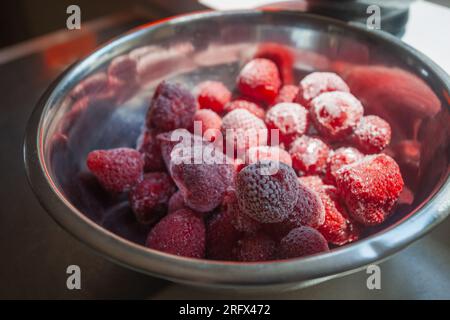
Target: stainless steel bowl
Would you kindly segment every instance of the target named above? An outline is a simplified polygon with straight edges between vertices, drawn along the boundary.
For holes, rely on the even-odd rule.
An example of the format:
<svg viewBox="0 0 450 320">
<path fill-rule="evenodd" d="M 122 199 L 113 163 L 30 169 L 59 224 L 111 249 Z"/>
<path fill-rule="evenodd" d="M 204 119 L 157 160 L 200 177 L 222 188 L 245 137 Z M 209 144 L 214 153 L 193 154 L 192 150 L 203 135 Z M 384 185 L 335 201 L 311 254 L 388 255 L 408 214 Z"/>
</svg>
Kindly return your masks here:
<svg viewBox="0 0 450 320">
<path fill-rule="evenodd" d="M 450 77 L 425 56 L 393 37 L 384 33 L 370 32 L 361 26 L 352 25 L 312 15 L 279 11 L 234 11 L 201 13 L 177 17 L 141 27 L 111 42 L 71 67 L 44 94 L 30 119 L 25 141 L 24 156 L 30 183 L 42 204 L 60 225 L 97 252 L 122 265 L 148 274 L 178 282 L 207 287 L 276 290 L 306 286 L 356 271 L 367 265 L 385 259 L 421 237 L 446 218 L 450 214 L 449 137 Z M 393 142 L 387 151 L 396 158 L 405 177 L 407 188 L 395 213 L 381 226 L 368 230 L 361 241 L 325 253 L 300 259 L 262 263 L 218 262 L 177 257 L 148 249 L 141 245 L 147 231 L 135 223 L 123 198 L 112 198 L 104 193 L 88 173 L 84 164 L 87 153 L 92 149 L 134 145 L 154 86 L 162 79 L 173 79 L 191 87 L 203 79 L 223 79 L 231 87 L 239 68 L 256 53 L 294 57 L 295 80 L 314 70 L 331 70 L 339 73 L 347 80 L 353 93 L 363 101 L 367 113 L 379 114 L 390 121 L 394 130 Z M 113 59 L 119 56 L 131 57 L 138 67 L 123 68 L 112 92 L 103 75 Z"/>
</svg>

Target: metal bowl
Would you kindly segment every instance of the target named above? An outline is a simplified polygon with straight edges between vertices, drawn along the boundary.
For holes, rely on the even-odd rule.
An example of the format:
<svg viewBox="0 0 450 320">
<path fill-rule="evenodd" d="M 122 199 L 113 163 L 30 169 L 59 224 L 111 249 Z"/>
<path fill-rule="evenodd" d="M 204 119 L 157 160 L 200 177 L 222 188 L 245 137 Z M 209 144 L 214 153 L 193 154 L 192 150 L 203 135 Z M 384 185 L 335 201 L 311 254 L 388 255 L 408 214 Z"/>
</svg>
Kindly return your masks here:
<svg viewBox="0 0 450 320">
<path fill-rule="evenodd" d="M 425 56 L 388 34 L 368 31 L 363 27 L 308 14 L 278 11 L 234 11 L 201 13 L 182 16 L 143 26 L 111 42 L 71 67 L 50 87 L 39 102 L 30 119 L 26 135 L 24 156 L 30 183 L 42 204 L 59 224 L 90 247 L 117 263 L 148 274 L 178 282 L 207 287 L 277 290 L 306 286 L 359 270 L 365 266 L 385 259 L 421 237 L 446 218 L 450 214 L 449 145 L 450 77 Z M 164 78 L 182 82 L 191 88 L 204 79 L 222 79 L 231 87 L 239 68 L 256 53 L 279 57 L 282 63 L 294 62 L 294 80 L 313 70 L 329 70 L 339 73 L 349 84 L 353 93 L 362 100 L 367 113 L 380 115 L 390 121 L 394 132 L 393 140 L 387 152 L 397 159 L 407 185 L 395 213 L 382 225 L 368 230 L 360 241 L 325 253 L 299 259 L 258 263 L 239 263 L 191 259 L 166 254 L 145 248 L 142 244 L 148 231 L 135 222 L 123 197 L 114 198 L 104 193 L 87 171 L 85 165 L 86 154 L 93 149 L 135 145 L 153 89 Z M 135 62 L 114 71 L 111 62 L 119 55 Z M 119 81 L 112 81 L 104 75 L 109 66 Z"/>
</svg>

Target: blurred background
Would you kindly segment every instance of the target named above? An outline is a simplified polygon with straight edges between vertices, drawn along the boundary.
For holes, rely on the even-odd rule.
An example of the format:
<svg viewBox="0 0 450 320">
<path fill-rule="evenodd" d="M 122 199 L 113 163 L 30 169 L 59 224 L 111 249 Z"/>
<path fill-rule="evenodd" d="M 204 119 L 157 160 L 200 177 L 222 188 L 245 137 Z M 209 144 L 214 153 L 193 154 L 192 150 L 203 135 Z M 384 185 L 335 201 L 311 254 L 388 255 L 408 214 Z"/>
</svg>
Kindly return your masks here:
<svg viewBox="0 0 450 320">
<path fill-rule="evenodd" d="M 94 0 L 37 0 L 17 0 L 13 1 L 2 1 L 0 8 L 0 47 L 4 47 L 60 29 L 64 26 L 66 17 L 65 12 L 69 5 L 75 4 L 82 8 L 82 18 L 84 22 L 116 13 L 133 10 L 138 10 L 154 17 L 164 17 L 183 12 L 187 12 L 205 8 L 209 6 L 220 8 L 226 6 L 230 7 L 255 6 L 259 4 L 266 4 L 273 1 L 261 0 L 244 0 L 238 1 L 230 0 L 224 1 L 206 0 L 199 3 L 195 0 Z M 314 3 L 321 2 L 328 6 L 336 4 L 341 7 L 339 11 L 347 11 L 347 15 L 356 7 L 354 3 L 342 4 L 342 1 L 321 1 L 315 0 Z M 369 1 L 376 2 L 388 7 L 395 3 L 399 4 L 412 2 L 409 0 Z M 429 0 L 442 5 L 450 6 L 450 0 Z M 368 2 L 366 1 L 352 1 L 356 2 Z M 301 3 L 306 1 L 294 1 Z"/>
<path fill-rule="evenodd" d="M 139 25 L 174 15 L 198 10 L 213 9 L 220 10 L 266 6 L 286 8 L 317 13 L 348 21 L 366 21 L 368 4 L 376 4 L 381 7 L 382 29 L 395 35 L 427 55 L 450 74 L 450 44 L 446 38 L 450 27 L 450 0 L 333 0 L 286 1 L 263 0 L 7 0 L 0 2 L 0 137 L 0 145 L 3 151 L 0 157 L 0 175 L 4 183 L 0 184 L 0 258 L 0 298 L 192 298 L 237 298 L 236 294 L 227 292 L 204 292 L 146 276 L 117 265 L 95 254 L 59 227 L 39 204 L 28 186 L 22 159 L 22 144 L 27 121 L 39 98 L 52 81 L 73 62 L 87 55 L 100 45 Z M 383 290 L 368 291 L 366 285 L 366 275 L 364 271 L 299 291 L 274 295 L 264 294 L 240 297 L 248 298 L 327 299 L 363 298 L 374 299 L 399 299 L 450 298 L 450 279 L 449 275 L 450 257 L 450 218 L 422 240 L 418 241 L 381 265 L 383 277 Z M 82 269 L 83 285 L 82 290 L 69 291 L 66 286 L 66 267 L 71 264 L 79 265 Z M 74 4 L 81 8 L 81 30 L 66 30 L 67 7 Z"/>
<path fill-rule="evenodd" d="M 178 13 L 204 8 L 195 1 L 191 0 L 129 0 L 125 1 L 121 0 L 49 0 L 14 0 L 9 1 L 3 1 L 0 5 L 0 42 L 0 47 L 4 47 L 32 38 L 58 30 L 64 27 L 66 22 L 66 8 L 70 5 L 76 4 L 82 9 L 82 21 L 86 22 L 94 20 L 98 18 L 109 16 L 113 14 L 127 12 L 136 10 L 153 17 L 166 17 Z"/>
</svg>

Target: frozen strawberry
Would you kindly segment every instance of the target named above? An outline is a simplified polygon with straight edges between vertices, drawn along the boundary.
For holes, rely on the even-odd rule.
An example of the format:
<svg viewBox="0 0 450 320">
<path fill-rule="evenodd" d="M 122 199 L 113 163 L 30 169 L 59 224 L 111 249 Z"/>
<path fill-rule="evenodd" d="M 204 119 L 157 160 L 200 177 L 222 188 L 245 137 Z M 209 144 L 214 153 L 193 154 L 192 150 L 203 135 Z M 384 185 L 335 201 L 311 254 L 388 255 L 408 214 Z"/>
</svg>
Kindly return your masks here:
<svg viewBox="0 0 450 320">
<path fill-rule="evenodd" d="M 193 127 L 194 134 L 203 136 L 206 140 L 212 142 L 216 140 L 219 135 L 221 135 L 221 131 L 222 120 L 220 116 L 212 110 L 208 109 L 201 109 L 196 112 L 194 119 L 194 129 Z"/>
<path fill-rule="evenodd" d="M 345 165 L 353 163 L 362 159 L 365 156 L 355 148 L 347 147 L 341 147 L 336 150 L 329 155 L 328 160 L 326 178 L 327 182 L 332 183 L 330 184 L 335 184 L 335 179 L 336 171 Z"/>
<path fill-rule="evenodd" d="M 245 234 L 252 234 L 257 232 L 262 229 L 262 224 L 247 215 L 241 210 L 240 210 L 238 205 L 237 201 L 233 207 L 234 211 L 233 218 L 233 225 L 236 230 Z"/>
<path fill-rule="evenodd" d="M 247 152 L 246 159 L 246 163 L 249 164 L 255 163 L 259 161 L 266 160 L 270 160 L 282 162 L 288 165 L 288 166 L 292 166 L 292 161 L 290 156 L 288 152 L 281 148 L 277 146 L 259 146 L 250 148 Z"/>
<path fill-rule="evenodd" d="M 273 130 L 277 130 L 280 142 L 286 145 L 290 145 L 295 139 L 303 135 L 307 131 L 309 122 L 307 110 L 299 104 L 293 103 L 281 103 L 274 106 L 267 112 L 265 121 L 270 134 Z"/>
<path fill-rule="evenodd" d="M 299 183 L 300 183 L 309 188 L 317 192 L 321 192 L 323 190 L 324 184 L 324 183 L 321 178 L 317 175 L 311 175 L 309 176 L 303 176 L 298 178 Z"/>
<path fill-rule="evenodd" d="M 301 226 L 308 226 L 316 228 L 322 225 L 325 219 L 325 210 L 321 199 L 319 193 L 304 185 L 299 182 L 299 192 L 298 199 L 294 208 L 294 209 L 283 222 L 270 224 L 265 225 L 265 230 L 276 238 L 280 239 L 286 235 L 291 230 Z"/>
<path fill-rule="evenodd" d="M 226 189 L 234 184 L 235 169 L 233 163 L 220 151 L 211 147 L 205 146 L 185 148 L 176 148 L 171 152 L 170 169 L 172 177 L 183 196 L 184 201 L 187 206 L 199 212 L 209 212 L 218 206 L 222 202 Z"/>
<path fill-rule="evenodd" d="M 202 217 L 190 210 L 186 209 L 181 209 L 170 214 L 165 217 L 159 222 L 155 226 L 150 232 L 146 242 L 146 246 L 152 249 L 175 255 L 194 258 L 204 258 L 205 254 L 205 226 Z"/>
<path fill-rule="evenodd" d="M 180 191 L 176 191 L 170 198 L 168 204 L 167 212 L 170 213 L 177 211 L 177 210 L 187 208 L 184 203 L 184 201 L 182 193 Z"/>
<path fill-rule="evenodd" d="M 157 87 L 146 117 L 146 124 L 149 129 L 153 129 L 158 132 L 165 132 L 180 128 L 190 128 L 192 125 L 197 106 L 194 96 L 186 89 L 180 85 L 175 83 L 171 83 L 163 81 Z"/>
<path fill-rule="evenodd" d="M 293 164 L 293 168 L 297 171 L 300 176 L 305 175 L 309 175 L 320 174 L 324 172 L 326 168 L 327 160 L 330 151 L 328 145 L 318 138 L 303 135 L 295 140 L 292 144 L 289 152 L 291 156 Z"/>
<path fill-rule="evenodd" d="M 239 158 L 235 158 L 231 160 L 233 161 L 233 166 L 236 173 L 243 169 L 247 164 L 245 162 L 245 157 L 244 159 L 240 157 Z"/>
<path fill-rule="evenodd" d="M 239 153 L 242 153 L 249 148 L 260 145 L 266 145 L 267 141 L 267 128 L 263 121 L 248 111 L 243 109 L 237 109 L 228 113 L 222 120 L 222 136 L 226 139 L 227 153 L 228 155 L 229 150 L 235 150 Z"/>
<path fill-rule="evenodd" d="M 367 156 L 362 160 L 346 166 L 337 171 L 336 176 L 337 187 L 343 198 L 351 216 L 358 222 L 364 225 L 376 225 L 382 223 L 390 213 L 398 199 L 404 184 L 398 165 L 391 157 L 380 153 L 379 155 Z"/>
<path fill-rule="evenodd" d="M 353 134 L 351 138 L 353 142 L 357 147 L 361 151 L 368 154 L 378 153 L 382 151 L 390 142 L 391 138 L 391 128 L 389 124 L 384 120 L 377 116 L 373 115 L 362 117 L 362 118 L 358 125 L 355 129 Z"/>
<path fill-rule="evenodd" d="M 144 161 L 144 171 L 146 172 L 157 171 L 161 171 L 165 169 L 164 162 L 162 156 L 159 142 L 156 137 L 152 132 L 148 130 L 144 130 L 138 139 L 136 149 L 143 155 Z"/>
<path fill-rule="evenodd" d="M 316 230 L 310 227 L 304 226 L 292 230 L 280 241 L 279 250 L 278 256 L 283 259 L 287 259 L 306 256 L 323 252 L 329 251 L 328 245 L 326 239 Z"/>
<path fill-rule="evenodd" d="M 349 88 L 346 84 L 337 74 L 328 72 L 315 72 L 310 74 L 303 78 L 299 85 L 299 90 L 295 101 L 308 108 L 312 100 L 321 94 L 327 92 L 339 91 L 346 92 L 350 92 Z"/>
<path fill-rule="evenodd" d="M 225 110 L 224 108 L 225 113 L 228 113 L 234 110 L 239 109 L 244 109 L 248 111 L 257 117 L 264 120 L 265 118 L 265 110 L 261 107 L 255 103 L 247 100 L 241 99 L 236 100 L 232 101 L 225 105 Z"/>
<path fill-rule="evenodd" d="M 177 129 L 172 131 L 164 133 L 158 134 L 156 137 L 160 145 L 161 155 L 165 164 L 168 170 L 170 166 L 170 156 L 172 151 L 175 146 L 180 145 L 190 146 L 193 136 L 191 133 L 184 129 Z"/>
<path fill-rule="evenodd" d="M 315 127 L 323 137 L 331 141 L 338 141 L 350 135 L 357 126 L 363 115 L 364 110 L 362 105 L 359 100 L 349 93 L 336 91 L 323 93 L 310 102 L 310 112 L 312 121 Z"/>
<path fill-rule="evenodd" d="M 263 58 L 268 59 L 274 62 L 277 66 L 280 73 L 280 76 L 283 83 L 288 84 L 292 83 L 294 77 L 293 73 L 294 55 L 292 48 L 278 43 L 271 43 L 267 42 L 269 43 L 264 43 L 259 46 L 254 58 Z"/>
<path fill-rule="evenodd" d="M 198 85 L 195 91 L 197 92 L 197 100 L 199 104 L 201 109 L 210 109 L 217 113 L 222 113 L 226 104 L 230 101 L 231 97 L 231 93 L 228 89 L 223 83 L 216 81 L 204 81 Z"/>
<path fill-rule="evenodd" d="M 101 185 L 107 190 L 114 193 L 126 192 L 142 178 L 144 162 L 139 152 L 133 149 L 127 148 L 116 148 L 118 149 L 104 150 L 96 150 L 89 153 L 86 162 L 89 169 L 97 178 Z"/>
<path fill-rule="evenodd" d="M 323 235 L 328 242 L 339 246 L 358 240 L 360 232 L 360 227 L 350 219 L 346 209 L 340 202 L 337 190 L 334 186 L 323 185 L 319 194 L 325 209 L 325 219 L 323 224 L 318 227 L 318 231 Z"/>
<path fill-rule="evenodd" d="M 222 210 L 227 210 L 232 218 L 232 224 L 237 231 L 247 234 L 251 233 L 255 233 L 261 229 L 261 223 L 251 218 L 247 215 L 239 208 L 237 196 L 235 190 L 229 189 L 226 194 L 224 198 L 222 206 Z"/>
<path fill-rule="evenodd" d="M 263 161 L 247 166 L 238 173 L 237 178 L 236 188 L 239 206 L 242 211 L 250 217 L 262 223 L 274 223 L 284 221 L 293 210 L 298 198 L 298 183 L 297 178 L 293 169 L 284 163 L 272 161 Z"/>
<path fill-rule="evenodd" d="M 221 210 L 209 219 L 206 225 L 206 255 L 209 259 L 220 260 L 234 260 L 234 254 L 233 250 L 239 240 L 240 234 L 234 227 L 232 223 L 233 216 L 231 211 L 225 210 Z"/>
<path fill-rule="evenodd" d="M 262 58 L 258 58 L 252 60 L 245 65 L 238 76 L 237 83 L 237 87 L 242 94 L 258 101 L 261 101 L 267 104 L 271 104 L 278 94 L 281 83 L 279 72 L 277 66 L 272 61 Z"/>
<path fill-rule="evenodd" d="M 275 104 L 288 102 L 289 103 L 295 102 L 299 91 L 299 87 L 294 85 L 284 85 L 280 90 L 278 95 L 276 99 L 275 100 Z"/>
<path fill-rule="evenodd" d="M 265 261 L 273 259 L 275 253 L 276 245 L 274 241 L 269 237 L 264 234 L 261 233 L 257 234 L 253 234 L 245 236 L 238 241 L 238 245 L 235 249 L 235 255 L 238 261 L 249 262 Z"/>
<path fill-rule="evenodd" d="M 325 217 L 325 210 L 318 193 L 310 188 L 306 186 L 299 183 L 299 196 L 293 211 L 289 216 L 288 220 L 291 224 L 295 224 L 297 226 L 303 225 L 304 226 L 310 226 L 316 228 L 322 225 L 324 221 Z"/>
<path fill-rule="evenodd" d="M 170 168 L 170 163 L 171 153 L 174 147 L 183 141 L 184 140 L 180 138 L 176 139 L 174 138 L 177 138 L 172 135 L 176 130 L 169 132 L 158 134 L 156 137 L 159 143 L 161 152 L 161 156 L 164 162 L 167 169 L 169 170 Z M 190 137 L 193 135 L 191 133 L 186 131 L 188 133 L 185 135 Z M 177 129 L 177 130 L 181 130 L 182 129 Z"/>
<path fill-rule="evenodd" d="M 141 181 L 132 188 L 129 194 L 129 203 L 138 221 L 143 224 L 151 224 L 166 213 L 167 209 L 167 204 L 171 196 L 176 190 L 175 186 L 168 175 L 163 172 L 153 172 L 145 175 L 143 180 Z"/>
<path fill-rule="evenodd" d="M 204 137 L 194 135 L 185 129 L 177 129 L 172 131 L 164 133 L 158 134 L 156 137 L 160 145 L 161 155 L 168 170 L 170 167 L 170 163 L 171 155 L 172 151 L 176 148 L 183 148 L 187 147 L 190 148 L 196 146 L 200 146 L 208 143 L 202 139 Z"/>
<path fill-rule="evenodd" d="M 361 228 L 354 222 L 350 218 L 345 208 L 341 203 L 339 197 L 338 192 L 335 186 L 325 184 L 319 176 L 313 175 L 298 178 L 300 183 L 308 187 L 317 192 L 323 204 L 325 212 L 324 223 L 317 228 L 319 232 L 323 235 L 328 242 L 338 246 L 358 240 Z"/>
</svg>

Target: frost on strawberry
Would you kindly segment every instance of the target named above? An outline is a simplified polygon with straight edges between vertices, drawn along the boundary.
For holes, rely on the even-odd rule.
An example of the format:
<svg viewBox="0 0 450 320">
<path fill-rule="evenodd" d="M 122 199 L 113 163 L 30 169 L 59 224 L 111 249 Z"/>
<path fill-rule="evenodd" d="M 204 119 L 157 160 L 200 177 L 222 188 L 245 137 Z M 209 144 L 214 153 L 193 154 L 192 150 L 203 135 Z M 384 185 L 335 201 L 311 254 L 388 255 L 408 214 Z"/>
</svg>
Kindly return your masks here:
<svg viewBox="0 0 450 320">
<path fill-rule="evenodd" d="M 398 164 L 390 157 L 380 153 L 379 155 L 367 156 L 363 159 L 352 164 L 343 167 L 337 172 L 336 181 L 338 189 L 343 198 L 351 216 L 360 223 L 367 226 L 376 225 L 382 223 L 391 212 L 399 197 L 404 185 Z"/>
</svg>

